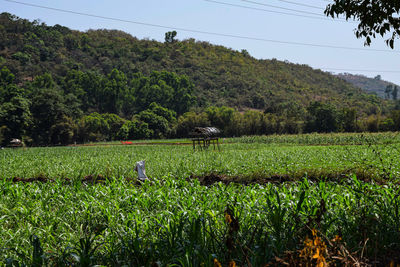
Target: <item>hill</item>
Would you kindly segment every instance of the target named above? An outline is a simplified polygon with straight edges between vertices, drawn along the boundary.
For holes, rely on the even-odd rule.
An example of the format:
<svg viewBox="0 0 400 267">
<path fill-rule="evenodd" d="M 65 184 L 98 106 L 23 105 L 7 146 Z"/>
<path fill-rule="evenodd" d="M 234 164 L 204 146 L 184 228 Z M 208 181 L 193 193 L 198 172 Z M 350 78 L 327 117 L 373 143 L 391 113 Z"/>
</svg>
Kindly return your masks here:
<svg viewBox="0 0 400 267">
<path fill-rule="evenodd" d="M 356 75 L 348 73 L 342 73 L 337 75 L 339 77 L 359 88 L 360 88 L 369 93 L 375 94 L 382 98 L 388 98 L 388 97 L 385 92 L 386 88 L 389 86 L 395 86 L 400 87 L 400 86 L 390 82 L 381 79 L 379 74 L 374 78 L 370 78 L 363 75 Z M 389 99 L 393 97 L 389 94 Z"/>
<path fill-rule="evenodd" d="M 174 137 L 187 137 L 194 127 L 215 126 L 222 130 L 222 136 L 255 135 L 281 133 L 398 130 L 400 115 L 387 112 L 386 101 L 374 95 L 368 94 L 335 75 L 303 65 L 280 61 L 255 59 L 245 50 L 239 51 L 193 39 L 175 40 L 176 32 L 167 32 L 165 42 L 137 38 L 118 30 L 89 30 L 85 32 L 76 31 L 60 25 L 49 26 L 44 23 L 22 19 L 7 13 L 1 13 L 0 21 L 0 144 L 5 145 L 13 138 L 21 138 L 27 143 L 35 145 L 62 144 L 76 142 Z"/>
<path fill-rule="evenodd" d="M 31 22 L 3 12 L 0 16 L 0 35 L 2 41 L 0 45 L 0 66 L 7 66 L 16 77 L 18 83 L 23 84 L 46 72 L 51 74 L 58 85 L 71 69 L 87 72 L 91 71 L 107 76 L 114 68 L 125 74 L 129 81 L 138 73 L 148 76 L 154 71 L 166 71 L 187 76 L 194 85 L 193 93 L 196 98 L 196 106 L 203 107 L 214 105 L 224 105 L 240 109 L 279 110 L 291 107 L 306 107 L 313 101 L 327 101 L 339 107 L 354 107 L 368 114 L 383 103 L 372 96 L 364 94 L 362 90 L 326 72 L 315 70 L 308 66 L 289 63 L 276 60 L 259 60 L 252 57 L 245 50 L 237 51 L 205 42 L 192 39 L 179 41 L 172 39 L 164 43 L 151 40 L 140 40 L 126 33 L 115 30 L 90 30 L 86 32 L 75 31 L 59 25 L 51 26 L 35 21 Z"/>
</svg>

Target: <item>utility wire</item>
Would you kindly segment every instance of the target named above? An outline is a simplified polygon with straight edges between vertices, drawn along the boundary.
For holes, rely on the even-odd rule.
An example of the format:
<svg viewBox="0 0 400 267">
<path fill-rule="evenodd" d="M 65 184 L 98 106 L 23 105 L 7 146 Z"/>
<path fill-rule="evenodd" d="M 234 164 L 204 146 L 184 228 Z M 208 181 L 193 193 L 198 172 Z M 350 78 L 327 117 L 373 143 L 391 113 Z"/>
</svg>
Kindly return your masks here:
<svg viewBox="0 0 400 267">
<path fill-rule="evenodd" d="M 297 10 L 294 12 L 308 13 L 313 15 L 313 16 L 298 14 L 290 13 L 279 11 L 263 9 L 254 7 L 246 6 L 235 4 L 217 1 L 215 0 L 202 0 L 204 1 L 218 4 L 223 5 L 232 6 L 241 8 L 254 10 L 267 12 L 287 15 L 301 17 L 306 18 L 317 19 L 327 21 L 334 22 L 334 20 L 327 18 L 325 15 Z M 335 22 L 340 21 L 338 22 L 354 23 L 354 22 L 339 18 L 335 20 Z M 250 2 L 255 4 L 271 6 L 269 5 L 255 2 L 251 1 L 247 1 L 245 2 Z M 272 6 L 272 7 L 286 9 L 281 7 Z"/>
<path fill-rule="evenodd" d="M 278 1 L 287 3 L 295 5 L 302 6 L 310 8 L 312 8 L 320 10 L 324 10 L 324 8 L 319 7 L 311 5 L 309 5 L 301 3 L 294 2 L 285 0 L 276 0 Z"/>
<path fill-rule="evenodd" d="M 122 19 L 103 16 L 85 13 L 55 8 L 33 4 L 11 0 L 4 0 L 4 1 L 18 4 L 28 6 L 34 7 L 66 13 L 97 18 L 134 24 L 152 27 L 154 27 L 172 30 L 176 30 L 194 33 L 206 34 L 209 35 L 227 37 L 241 39 L 273 43 L 282 44 L 302 46 L 315 47 L 325 48 L 340 49 L 357 51 L 372 52 L 382 52 L 399 53 L 398 51 L 390 50 L 365 48 L 361 48 L 342 46 L 338 46 L 322 44 L 308 43 L 297 42 L 277 40 L 261 38 L 246 36 L 230 34 L 219 33 L 206 31 L 196 30 L 186 28 L 174 27 L 156 24 L 147 23 L 136 21 Z"/>
<path fill-rule="evenodd" d="M 291 11 L 307 14 L 318 16 L 326 17 L 325 16 L 325 15 L 318 13 L 311 12 L 298 10 L 297 9 L 287 8 L 279 6 L 272 5 L 258 2 L 249 0 L 240 0 L 243 2 L 252 3 L 250 4 L 260 5 L 264 6 L 269 7 Z"/>
<path fill-rule="evenodd" d="M 316 19 L 320 19 L 328 21 L 332 21 L 332 20 L 320 14 L 315 13 L 311 13 L 313 16 L 297 14 L 290 13 L 279 11 L 270 10 L 253 7 L 229 3 L 217 1 L 215 0 L 202 0 L 204 1 L 217 4 L 230 6 L 237 7 L 241 8 L 254 10 L 267 12 L 272 13 L 282 14 L 287 15 L 301 17 Z M 310 13 L 309 12 L 305 12 L 308 13 Z M 296 11 L 299 12 L 301 11 Z M 317 16 L 319 17 L 314 17 Z"/>
</svg>

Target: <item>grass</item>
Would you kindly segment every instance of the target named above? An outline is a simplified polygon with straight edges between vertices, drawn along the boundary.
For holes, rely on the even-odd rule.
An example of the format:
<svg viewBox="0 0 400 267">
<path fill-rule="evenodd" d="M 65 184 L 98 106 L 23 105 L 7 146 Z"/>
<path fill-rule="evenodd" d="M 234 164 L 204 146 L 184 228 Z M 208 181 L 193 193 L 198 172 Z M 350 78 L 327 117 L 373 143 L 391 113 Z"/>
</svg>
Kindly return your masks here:
<svg viewBox="0 0 400 267">
<path fill-rule="evenodd" d="M 2 253 L 7 258 L 14 258 L 27 261 L 32 253 L 31 236 L 36 235 L 49 262 L 52 256 L 67 262 L 80 262 L 82 258 L 73 258 L 71 254 L 82 254 L 85 246 L 83 240 L 87 240 L 92 264 L 117 265 L 134 261 L 150 264 L 159 260 L 161 265 L 176 264 L 189 260 L 190 264 L 185 266 L 198 266 L 203 262 L 210 267 L 213 256 L 223 262 L 233 259 L 239 264 L 244 264 L 247 256 L 254 267 L 273 260 L 274 256 L 281 255 L 287 250 L 299 250 L 303 239 L 311 228 L 317 228 L 330 239 L 339 234 L 349 250 L 359 252 L 364 249 L 364 256 L 373 259 L 377 250 L 386 255 L 399 250 L 400 204 L 398 187 L 390 184 L 386 187 L 363 183 L 351 177 L 344 186 L 325 182 L 313 183 L 305 180 L 294 185 L 259 185 L 245 186 L 217 184 L 211 187 L 204 187 L 195 181 L 189 182 L 169 177 L 139 187 L 122 181 L 114 181 L 104 185 L 86 186 L 79 184 L 68 186 L 58 183 L 11 184 L 3 181 L 1 187 L 3 194 L 1 201 L 1 222 L 3 230 L 0 235 L 4 247 L 9 249 Z M 228 206 L 232 207 L 240 228 L 233 239 L 234 249 L 226 245 L 228 226 L 224 219 L 224 212 Z M 246 257 L 240 248 L 248 247 L 249 252 Z M 124 256 L 119 254 L 128 248 L 132 251 Z M 364 247 L 365 237 L 369 238 L 369 243 Z M 66 250 L 70 254 L 61 259 Z M 18 256 L 14 251 L 26 257 Z"/>
<path fill-rule="evenodd" d="M 279 135 L 257 136 L 247 136 L 229 139 L 230 142 L 249 143 L 255 143 L 284 144 L 311 145 L 348 145 L 391 144 L 400 143 L 400 136 L 398 132 L 384 132 L 380 133 L 331 133 L 321 134 L 313 133 L 309 134 L 287 135 Z"/>
<path fill-rule="evenodd" d="M 400 167 L 394 163 L 399 161 L 400 144 L 380 145 L 338 146 L 319 146 L 277 145 L 258 143 L 221 145 L 223 151 L 193 152 L 192 147 L 163 145 L 155 146 L 118 146 L 96 147 L 69 147 L 14 149 L 7 149 L 0 151 L 0 178 L 45 176 L 52 178 L 60 178 L 81 179 L 88 175 L 96 175 L 100 174 L 107 177 L 120 179 L 136 177 L 134 169 L 135 161 L 146 160 L 146 169 L 148 176 L 155 178 L 170 175 L 174 177 L 187 178 L 192 175 L 203 175 L 211 173 L 222 174 L 234 177 L 242 176 L 253 177 L 268 177 L 278 175 L 287 175 L 300 178 L 306 175 L 324 177 L 332 173 L 357 174 L 363 171 L 365 176 L 378 179 L 395 179 L 399 177 Z"/>
<path fill-rule="evenodd" d="M 400 145 L 397 141 L 387 142 L 388 136 L 371 135 L 366 138 L 376 138 L 376 144 L 363 139 L 360 145 L 307 146 L 290 140 L 276 144 L 263 141 L 263 136 L 256 142 L 223 143 L 221 153 L 212 150 L 194 152 L 190 146 L 173 146 L 169 145 L 145 146 L 69 147 L 12 149 L 0 150 L 0 262 L 4 265 L 15 266 L 23 263 L 29 266 L 90 266 L 94 265 L 117 266 L 127 265 L 136 266 L 214 266 L 214 259 L 226 266 L 233 261 L 240 266 L 259 266 L 275 262 L 277 256 L 284 262 L 299 263 L 301 251 L 306 251 L 307 237 L 321 238 L 320 247 L 326 246 L 324 261 L 339 264 L 355 264 L 355 260 L 368 264 L 374 261 L 380 264 L 400 263 L 397 253 L 400 249 L 400 224 L 399 151 Z M 197 179 L 187 179 L 195 175 L 202 176 L 209 174 L 224 175 L 232 181 L 259 180 L 274 175 L 292 177 L 292 182 L 256 184 L 218 183 L 205 187 Z M 139 185 L 125 179 L 135 177 L 134 162 L 146 159 L 146 171 L 152 181 Z M 14 183 L 9 178 L 16 177 L 49 177 L 55 181 L 49 183 Z M 105 183 L 92 185 L 81 182 L 85 176 L 99 174 L 107 178 Z M 369 182 L 362 181 L 355 175 L 369 177 Z M 338 243 L 331 242 L 337 235 L 342 240 Z M 336 142 L 330 137 L 329 142 L 341 143 L 341 134 Z M 317 263 L 310 253 L 308 261 Z M 72 179 L 68 184 L 64 177 Z M 326 138 L 315 136 L 316 140 Z"/>
</svg>

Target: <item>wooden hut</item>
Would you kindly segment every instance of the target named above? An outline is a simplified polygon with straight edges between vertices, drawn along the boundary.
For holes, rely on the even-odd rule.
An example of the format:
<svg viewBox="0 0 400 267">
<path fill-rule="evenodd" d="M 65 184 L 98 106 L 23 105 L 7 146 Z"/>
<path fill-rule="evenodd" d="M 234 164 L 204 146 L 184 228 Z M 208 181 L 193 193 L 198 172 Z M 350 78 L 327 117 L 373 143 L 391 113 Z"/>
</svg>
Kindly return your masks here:
<svg viewBox="0 0 400 267">
<path fill-rule="evenodd" d="M 20 139 L 14 138 L 10 141 L 10 146 L 13 147 L 22 147 L 23 145 L 22 141 Z"/>
<path fill-rule="evenodd" d="M 193 145 L 193 149 L 195 150 L 197 145 L 200 150 L 205 149 L 206 149 L 211 145 L 209 144 L 213 144 L 215 150 L 216 146 L 220 151 L 219 142 L 219 138 L 218 136 L 221 132 L 218 128 L 214 127 L 196 127 L 191 133 Z"/>
</svg>

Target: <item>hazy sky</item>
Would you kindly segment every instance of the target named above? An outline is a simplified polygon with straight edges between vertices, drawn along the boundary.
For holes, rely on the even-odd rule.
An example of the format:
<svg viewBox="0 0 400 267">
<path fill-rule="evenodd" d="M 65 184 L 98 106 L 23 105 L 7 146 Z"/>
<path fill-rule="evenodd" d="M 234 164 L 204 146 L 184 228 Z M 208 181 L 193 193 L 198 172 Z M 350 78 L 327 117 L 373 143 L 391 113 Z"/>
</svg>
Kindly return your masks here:
<svg viewBox="0 0 400 267">
<path fill-rule="evenodd" d="M 131 22 L 114 21 L 103 18 L 97 18 L 28 6 L 0 0 L 0 12 L 8 12 L 30 20 L 39 19 L 49 25 L 59 24 L 74 29 L 83 31 L 102 28 L 123 30 L 139 38 L 146 38 L 163 41 L 165 32 L 176 29 L 178 33 L 177 39 L 195 38 L 197 40 L 206 41 L 238 50 L 245 49 L 253 56 L 260 59 L 272 59 L 287 60 L 294 63 L 305 64 L 335 73 L 346 72 L 365 75 L 369 77 L 374 77 L 379 74 L 383 79 L 400 84 L 400 39 L 397 39 L 394 50 L 387 47 L 382 38 L 374 39 L 371 47 L 363 47 L 363 40 L 356 38 L 354 34 L 355 23 L 329 19 L 323 16 L 323 10 L 329 0 L 207 0 L 130 0 L 97 1 L 93 0 L 78 1 L 74 0 L 65 1 L 49 0 L 16 0 L 20 2 L 83 13 L 126 20 Z M 357 48 L 353 50 L 288 44 L 269 42 L 265 40 L 268 40 Z M 245 39 L 185 31 L 182 29 L 248 37 L 255 39 Z M 166 26 L 162 28 L 132 23 L 132 22 Z M 292 13 L 299 16 L 293 16 L 275 12 Z M 304 13 L 292 11 L 299 10 Z M 309 18 L 304 16 L 311 16 L 315 18 Z"/>
</svg>

